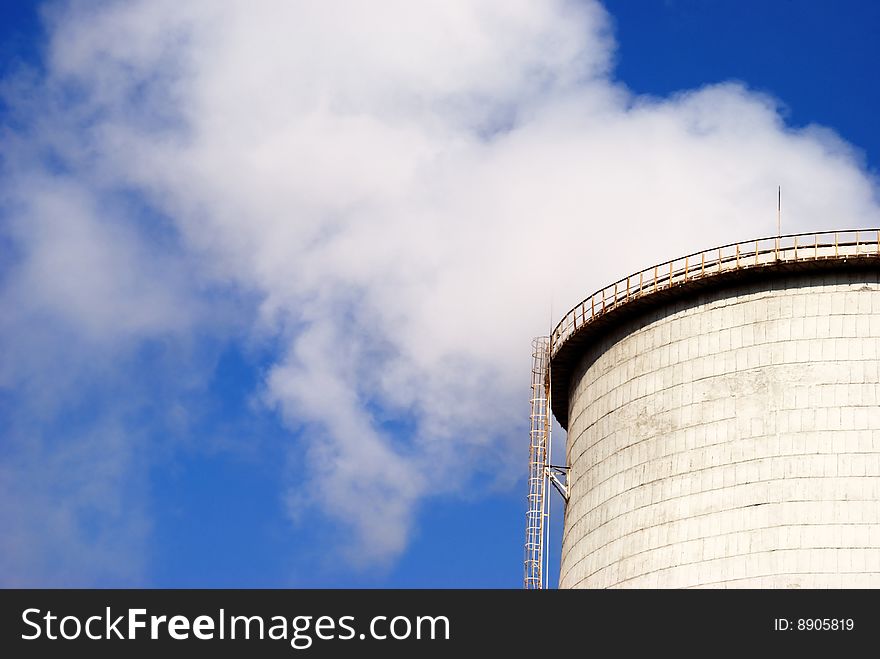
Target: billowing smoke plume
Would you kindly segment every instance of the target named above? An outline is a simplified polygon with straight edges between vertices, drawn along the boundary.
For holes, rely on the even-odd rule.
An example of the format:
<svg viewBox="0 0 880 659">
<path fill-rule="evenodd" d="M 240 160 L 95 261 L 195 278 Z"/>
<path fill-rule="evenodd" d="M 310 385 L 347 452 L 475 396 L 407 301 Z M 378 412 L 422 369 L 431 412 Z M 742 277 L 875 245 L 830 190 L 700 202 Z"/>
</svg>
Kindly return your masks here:
<svg viewBox="0 0 880 659">
<path fill-rule="evenodd" d="M 827 129 L 787 127 L 774 100 L 736 84 L 716 84 L 668 98 L 637 97 L 613 79 L 614 44 L 608 16 L 596 2 L 500 0 L 346 2 L 263 0 L 251 2 L 145 0 L 130 2 L 73 2 L 50 6 L 45 72 L 23 72 L 6 86 L 6 101 L 17 115 L 4 135 L 4 235 L 16 257 L 3 272 L 2 307 L 16 309 L 0 323 L 4 353 L 20 355 L 0 368 L 0 386 L 19 389 L 35 378 L 51 379 L 39 357 L 62 340 L 80 357 L 170 334 L 182 341 L 219 324 L 240 323 L 248 334 L 275 337 L 281 346 L 257 396 L 279 412 L 298 438 L 289 446 L 308 472 L 292 481 L 286 497 L 292 518 L 317 514 L 337 521 L 352 534 L 339 545 L 356 564 L 386 563 L 404 551 L 421 500 L 470 488 L 508 487 L 523 469 L 530 339 L 592 290 L 643 266 L 704 247 L 774 233 L 776 185 L 786 190 L 785 227 L 789 231 L 879 224 L 876 188 L 849 147 Z M 55 428 L 53 442 L 102 455 L 117 448 L 110 429 L 88 441 Z M 119 487 L 117 470 L 134 470 L 129 459 L 93 476 L 105 488 Z M 87 484 L 72 483 L 68 492 L 41 492 L 43 499 L 87 498 Z M 67 355 L 67 397 L 87 365 Z M 0 507 L 2 526 L 37 540 L 6 507 Z M 65 331 L 36 337 L 31 329 L 48 317 Z M 124 360 L 90 376 L 112 379 L 132 363 Z M 12 469 L 0 472 L 0 489 L 23 487 Z M 227 307 L 246 297 L 238 314 L 216 309 L 224 295 Z M 108 547 L 143 532 L 139 527 L 121 539 L 96 537 Z M 13 557 L 0 570 L 18 569 Z"/>
</svg>

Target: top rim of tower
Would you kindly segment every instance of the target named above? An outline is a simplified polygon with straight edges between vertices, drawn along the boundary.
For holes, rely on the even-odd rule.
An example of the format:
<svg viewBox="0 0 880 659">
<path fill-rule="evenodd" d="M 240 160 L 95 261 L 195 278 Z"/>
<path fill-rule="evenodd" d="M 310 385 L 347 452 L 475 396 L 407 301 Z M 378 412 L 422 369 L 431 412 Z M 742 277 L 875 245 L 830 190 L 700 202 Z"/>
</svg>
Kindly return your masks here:
<svg viewBox="0 0 880 659">
<path fill-rule="evenodd" d="M 676 258 L 644 269 L 603 287 L 570 309 L 550 334 L 550 363 L 551 391 L 563 393 L 552 397 L 552 412 L 564 429 L 568 426 L 568 381 L 586 343 L 609 325 L 646 308 L 706 287 L 751 275 L 858 266 L 880 267 L 880 227 L 791 234 L 753 239 L 715 247 Z"/>
</svg>

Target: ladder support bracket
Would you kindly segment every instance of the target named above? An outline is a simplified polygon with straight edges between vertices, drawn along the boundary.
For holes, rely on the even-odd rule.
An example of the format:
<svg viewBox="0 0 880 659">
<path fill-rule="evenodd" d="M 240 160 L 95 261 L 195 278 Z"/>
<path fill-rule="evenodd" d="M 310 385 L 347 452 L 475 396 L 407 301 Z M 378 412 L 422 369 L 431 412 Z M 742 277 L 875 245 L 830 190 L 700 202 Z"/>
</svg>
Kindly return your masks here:
<svg viewBox="0 0 880 659">
<path fill-rule="evenodd" d="M 551 465 L 546 468 L 548 477 L 551 483 L 567 503 L 569 500 L 568 475 L 571 467 L 553 466 Z"/>
</svg>

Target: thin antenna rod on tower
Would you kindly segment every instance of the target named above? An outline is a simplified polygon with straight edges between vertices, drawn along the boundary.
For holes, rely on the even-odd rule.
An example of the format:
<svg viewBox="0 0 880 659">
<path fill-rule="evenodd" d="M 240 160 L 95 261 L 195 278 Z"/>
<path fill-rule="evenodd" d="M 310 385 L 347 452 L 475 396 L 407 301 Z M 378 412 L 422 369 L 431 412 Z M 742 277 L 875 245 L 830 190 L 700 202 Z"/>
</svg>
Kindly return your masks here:
<svg viewBox="0 0 880 659">
<path fill-rule="evenodd" d="M 781 184 L 777 191 L 777 235 L 775 243 L 775 257 L 778 262 L 779 259 L 779 253 L 781 237 Z"/>
<path fill-rule="evenodd" d="M 781 238 L 781 186 L 778 186 L 777 209 L 777 238 Z"/>
</svg>

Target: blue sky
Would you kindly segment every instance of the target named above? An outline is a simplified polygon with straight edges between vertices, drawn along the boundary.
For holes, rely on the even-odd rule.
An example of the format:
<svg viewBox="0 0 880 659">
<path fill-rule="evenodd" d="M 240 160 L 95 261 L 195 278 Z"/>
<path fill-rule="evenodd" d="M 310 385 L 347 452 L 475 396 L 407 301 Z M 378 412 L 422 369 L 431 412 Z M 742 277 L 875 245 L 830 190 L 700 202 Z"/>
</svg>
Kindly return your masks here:
<svg viewBox="0 0 880 659">
<path fill-rule="evenodd" d="M 254 3 L 249 10 L 214 2 L 3 3 L 0 13 L 0 484 L 0 584 L 34 586 L 261 587 L 520 587 L 522 578 L 530 339 L 593 289 L 650 263 L 710 245 L 773 233 L 776 186 L 783 185 L 787 231 L 880 225 L 877 189 L 877 6 L 868 2 L 610 1 L 604 2 L 465 2 L 418 8 L 411 4 Z M 559 515 L 550 554 L 559 548 Z"/>
</svg>

